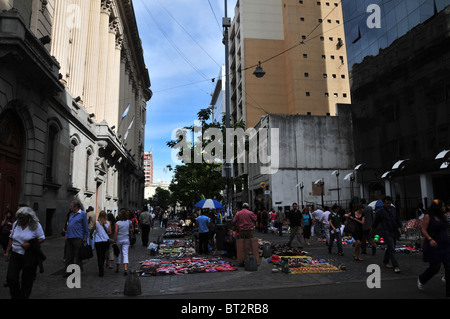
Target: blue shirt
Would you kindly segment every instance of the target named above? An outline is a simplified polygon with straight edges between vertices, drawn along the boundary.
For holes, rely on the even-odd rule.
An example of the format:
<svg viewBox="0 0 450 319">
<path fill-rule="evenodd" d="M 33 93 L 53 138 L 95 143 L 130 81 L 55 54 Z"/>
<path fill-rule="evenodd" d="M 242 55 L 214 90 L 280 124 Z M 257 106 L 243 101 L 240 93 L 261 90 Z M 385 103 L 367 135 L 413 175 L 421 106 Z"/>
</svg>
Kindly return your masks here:
<svg viewBox="0 0 450 319">
<path fill-rule="evenodd" d="M 86 212 L 80 210 L 76 213 L 71 213 L 69 217 L 68 224 L 66 231 L 66 238 L 78 238 L 85 239 L 89 238 L 89 231 Z"/>
<path fill-rule="evenodd" d="M 197 220 L 199 228 L 199 233 L 204 233 L 209 232 L 208 222 L 209 223 L 210 223 L 210 219 L 206 216 L 204 215 L 200 215 L 202 216 L 197 217 Z"/>
</svg>

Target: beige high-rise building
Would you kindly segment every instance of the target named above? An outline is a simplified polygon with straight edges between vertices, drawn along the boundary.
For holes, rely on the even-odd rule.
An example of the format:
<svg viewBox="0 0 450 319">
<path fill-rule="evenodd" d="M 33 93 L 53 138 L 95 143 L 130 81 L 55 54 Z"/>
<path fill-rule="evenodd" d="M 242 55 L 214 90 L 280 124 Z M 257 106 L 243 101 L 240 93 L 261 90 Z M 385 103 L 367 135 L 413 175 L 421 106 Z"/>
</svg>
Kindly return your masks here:
<svg viewBox="0 0 450 319">
<path fill-rule="evenodd" d="M 234 19 L 229 33 L 230 41 L 230 77 L 231 121 L 245 120 L 247 127 L 254 127 L 264 114 L 336 115 L 336 103 L 350 103 L 350 92 L 342 9 L 339 1 L 283 0 L 237 0 Z M 256 78 L 252 73 L 260 60 L 266 75 L 262 78 Z"/>
</svg>

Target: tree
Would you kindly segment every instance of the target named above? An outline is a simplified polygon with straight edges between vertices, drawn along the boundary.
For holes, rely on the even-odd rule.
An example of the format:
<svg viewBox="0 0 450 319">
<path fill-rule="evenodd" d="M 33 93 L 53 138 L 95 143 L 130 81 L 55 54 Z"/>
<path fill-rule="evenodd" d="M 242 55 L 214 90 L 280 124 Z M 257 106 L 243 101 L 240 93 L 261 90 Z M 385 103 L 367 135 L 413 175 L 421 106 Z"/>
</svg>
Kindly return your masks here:
<svg viewBox="0 0 450 319">
<path fill-rule="evenodd" d="M 176 149 L 186 136 L 186 130 L 196 133 L 203 133 L 212 128 L 218 129 L 222 134 L 208 138 L 198 139 L 192 143 L 185 142 L 185 147 L 179 151 L 178 158 L 184 163 L 173 168 L 169 164 L 168 168 L 174 171 L 174 176 L 169 188 L 173 195 L 182 206 L 193 207 L 193 204 L 202 199 L 209 198 L 215 199 L 220 201 L 223 198 L 221 192 L 226 188 L 226 178 L 222 176 L 222 156 L 220 156 L 220 150 L 216 150 L 215 160 L 206 162 L 201 153 L 209 144 L 214 142 L 223 147 L 223 154 L 225 154 L 225 144 L 223 140 L 225 133 L 224 118 L 222 123 L 208 123 L 212 113 L 210 108 L 200 110 L 197 115 L 201 126 L 195 126 L 185 127 L 184 132 L 180 132 L 177 139 L 167 142 L 168 147 Z M 234 125 L 234 128 L 240 127 L 244 128 L 245 124 L 241 121 Z M 198 159 L 201 159 L 200 163 Z"/>
</svg>

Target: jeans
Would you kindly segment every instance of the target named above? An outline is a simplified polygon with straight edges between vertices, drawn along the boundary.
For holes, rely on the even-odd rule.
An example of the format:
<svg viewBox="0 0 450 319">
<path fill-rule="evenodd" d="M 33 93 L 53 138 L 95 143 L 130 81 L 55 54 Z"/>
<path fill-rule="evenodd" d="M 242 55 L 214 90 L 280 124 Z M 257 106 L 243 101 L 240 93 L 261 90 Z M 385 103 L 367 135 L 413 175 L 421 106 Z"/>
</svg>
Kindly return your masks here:
<svg viewBox="0 0 450 319">
<path fill-rule="evenodd" d="M 440 262 L 436 263 L 430 263 L 429 266 L 419 277 L 420 282 L 423 284 L 427 283 L 431 278 L 439 272 L 441 267 L 441 263 Z M 446 262 L 445 263 L 443 262 L 442 264 L 444 265 L 446 282 L 446 298 L 450 297 L 450 263 Z"/>
<path fill-rule="evenodd" d="M 199 233 L 199 254 L 208 254 L 209 251 L 208 246 L 210 235 L 209 231 L 204 233 Z"/>
<path fill-rule="evenodd" d="M 70 238 L 66 239 L 66 261 L 65 265 L 67 270 L 68 265 L 75 264 L 79 265 L 81 270 L 83 269 L 82 264 L 82 262 L 80 258 L 80 248 L 82 244 L 83 246 L 83 239 L 79 238 Z"/>
<path fill-rule="evenodd" d="M 31 294 L 34 279 L 35 273 L 36 275 L 37 266 L 31 267 L 25 267 L 24 264 L 25 259 L 23 255 L 11 251 L 7 272 L 7 282 L 10 290 L 10 294 L 12 299 L 28 299 Z M 21 272 L 21 278 L 19 277 Z"/>
<path fill-rule="evenodd" d="M 395 247 L 396 245 L 396 238 L 395 238 L 391 236 L 387 235 L 384 237 L 384 241 L 387 246 L 383 259 L 383 262 L 385 265 L 389 264 L 389 260 L 394 268 L 400 267 L 396 257 Z"/>
<path fill-rule="evenodd" d="M 150 224 L 141 224 L 141 228 L 142 234 L 141 232 L 142 240 L 142 244 L 147 247 L 149 244 L 149 238 L 150 228 Z"/>
<path fill-rule="evenodd" d="M 95 242 L 95 248 L 97 256 L 98 267 L 99 271 L 99 275 L 102 276 L 104 275 L 104 269 L 106 257 L 106 253 L 108 252 L 109 245 L 109 241 L 105 241 L 107 242 Z"/>
<path fill-rule="evenodd" d="M 343 253 L 342 240 L 342 236 L 339 228 L 337 231 L 333 233 L 331 233 L 332 229 L 331 228 L 329 232 L 329 236 L 328 249 L 330 253 L 333 246 L 334 238 L 337 241 L 338 253 Z"/>
<path fill-rule="evenodd" d="M 295 227 L 291 227 L 289 240 L 288 245 L 290 246 L 295 236 L 296 235 L 297 235 L 297 239 L 300 246 L 301 246 L 301 226 L 293 226 Z"/>
</svg>

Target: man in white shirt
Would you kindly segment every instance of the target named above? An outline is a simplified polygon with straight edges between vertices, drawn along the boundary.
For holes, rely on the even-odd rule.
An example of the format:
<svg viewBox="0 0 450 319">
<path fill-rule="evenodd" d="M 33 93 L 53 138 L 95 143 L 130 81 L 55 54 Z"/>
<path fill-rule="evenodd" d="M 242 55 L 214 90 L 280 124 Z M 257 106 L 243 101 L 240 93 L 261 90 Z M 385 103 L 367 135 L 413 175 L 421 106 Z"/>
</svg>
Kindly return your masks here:
<svg viewBox="0 0 450 319">
<path fill-rule="evenodd" d="M 320 209 L 319 208 L 312 212 L 312 214 L 314 221 L 314 233 L 318 240 L 321 239 L 322 239 L 322 234 L 323 224 L 321 220 L 322 216 L 324 212 Z"/>
<path fill-rule="evenodd" d="M 325 206 L 324 207 L 324 211 L 320 220 L 322 222 L 326 238 L 326 245 L 330 244 L 329 243 L 330 237 L 330 227 L 328 219 L 330 214 L 329 207 Z"/>
</svg>

